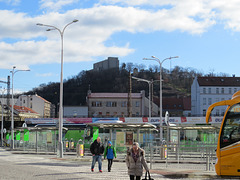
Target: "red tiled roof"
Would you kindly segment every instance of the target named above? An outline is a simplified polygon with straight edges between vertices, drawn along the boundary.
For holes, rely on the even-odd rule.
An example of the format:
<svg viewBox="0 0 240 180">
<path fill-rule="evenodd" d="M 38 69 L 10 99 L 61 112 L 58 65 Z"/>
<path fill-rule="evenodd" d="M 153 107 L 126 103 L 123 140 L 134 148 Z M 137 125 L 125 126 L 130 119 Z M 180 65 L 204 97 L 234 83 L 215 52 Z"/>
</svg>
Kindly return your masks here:
<svg viewBox="0 0 240 180">
<path fill-rule="evenodd" d="M 14 105 L 13 107 L 16 111 L 24 113 L 33 113 L 38 114 L 38 113 L 27 107 L 23 106 L 18 106 Z"/>
<path fill-rule="evenodd" d="M 240 77 L 198 77 L 197 81 L 200 86 L 240 86 Z"/>
<path fill-rule="evenodd" d="M 128 93 L 92 93 L 88 95 L 88 98 L 126 98 L 128 97 Z M 141 93 L 132 93 L 131 96 L 133 98 L 141 98 Z"/>
</svg>

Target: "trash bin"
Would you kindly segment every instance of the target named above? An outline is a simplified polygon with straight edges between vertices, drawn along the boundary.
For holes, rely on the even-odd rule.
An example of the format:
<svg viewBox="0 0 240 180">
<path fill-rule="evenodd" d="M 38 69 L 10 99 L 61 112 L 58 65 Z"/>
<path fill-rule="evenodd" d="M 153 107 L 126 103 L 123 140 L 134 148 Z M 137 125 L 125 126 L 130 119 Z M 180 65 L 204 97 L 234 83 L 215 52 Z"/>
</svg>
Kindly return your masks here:
<svg viewBox="0 0 240 180">
<path fill-rule="evenodd" d="M 69 142 L 66 138 L 65 142 L 65 146 L 67 153 L 69 150 Z"/>
<path fill-rule="evenodd" d="M 82 140 L 80 139 L 77 144 L 77 148 L 76 149 L 77 153 L 77 157 L 81 156 L 82 158 L 84 155 L 84 145 Z"/>
<path fill-rule="evenodd" d="M 70 143 L 69 147 L 70 145 L 70 151 L 74 151 L 74 142 L 72 138 L 71 137 Z"/>
</svg>

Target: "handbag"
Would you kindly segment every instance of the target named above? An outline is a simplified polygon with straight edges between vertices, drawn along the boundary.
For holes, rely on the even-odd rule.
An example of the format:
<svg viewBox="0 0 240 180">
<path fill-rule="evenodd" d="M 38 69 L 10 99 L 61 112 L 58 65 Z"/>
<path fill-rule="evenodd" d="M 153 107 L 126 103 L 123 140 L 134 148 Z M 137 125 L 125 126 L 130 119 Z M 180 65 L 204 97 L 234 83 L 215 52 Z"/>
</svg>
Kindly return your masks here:
<svg viewBox="0 0 240 180">
<path fill-rule="evenodd" d="M 154 180 L 153 177 L 152 179 L 149 171 L 146 171 L 145 176 L 145 178 L 141 180 Z"/>
</svg>

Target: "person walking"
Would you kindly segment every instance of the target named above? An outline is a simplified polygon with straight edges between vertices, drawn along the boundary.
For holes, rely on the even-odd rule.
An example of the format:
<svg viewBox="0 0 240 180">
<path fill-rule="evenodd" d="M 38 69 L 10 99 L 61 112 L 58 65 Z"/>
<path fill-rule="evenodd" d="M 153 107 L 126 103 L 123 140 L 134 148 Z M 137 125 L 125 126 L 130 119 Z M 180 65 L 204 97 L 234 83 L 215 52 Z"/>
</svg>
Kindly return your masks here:
<svg viewBox="0 0 240 180">
<path fill-rule="evenodd" d="M 112 171 L 111 170 L 112 165 L 114 157 L 116 158 L 117 157 L 115 148 L 112 146 L 112 142 L 110 141 L 108 141 L 108 146 L 105 148 L 104 153 L 104 160 L 107 156 L 108 162 L 108 172 Z"/>
<path fill-rule="evenodd" d="M 94 167 L 97 160 L 98 162 L 99 173 L 100 172 L 102 172 L 102 155 L 104 151 L 104 147 L 101 142 L 101 138 L 99 137 L 91 144 L 90 149 L 90 150 L 92 154 L 92 160 L 91 171 L 94 172 Z"/>
<path fill-rule="evenodd" d="M 140 180 L 141 177 L 143 172 L 143 166 L 147 172 L 148 171 L 149 171 L 145 158 L 145 151 L 138 146 L 140 145 L 136 142 L 134 142 L 132 146 L 127 152 L 126 160 L 126 164 L 128 169 L 128 175 L 130 176 L 130 180 L 134 180 L 136 176 L 136 180 Z"/>
</svg>

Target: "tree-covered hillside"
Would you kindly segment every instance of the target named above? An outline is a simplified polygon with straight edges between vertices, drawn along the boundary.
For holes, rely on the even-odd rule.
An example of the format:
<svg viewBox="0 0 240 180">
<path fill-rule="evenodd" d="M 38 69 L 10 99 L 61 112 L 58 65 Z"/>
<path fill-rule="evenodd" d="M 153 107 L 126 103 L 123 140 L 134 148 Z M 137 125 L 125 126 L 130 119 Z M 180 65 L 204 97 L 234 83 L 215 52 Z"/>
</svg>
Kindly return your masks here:
<svg viewBox="0 0 240 180">
<path fill-rule="evenodd" d="M 130 72 L 132 76 L 149 80 L 159 80 L 159 67 L 155 66 L 145 69 L 144 65 L 134 65 L 131 63 L 125 64 L 123 63 L 119 69 L 111 69 L 103 71 L 82 71 L 77 75 L 70 78 L 64 80 L 64 105 L 86 105 L 86 96 L 89 89 L 93 92 L 112 92 L 127 93 L 129 90 L 129 78 Z M 185 96 L 190 95 L 191 89 L 191 85 L 195 76 L 203 76 L 203 74 L 196 71 L 196 70 L 189 68 L 182 68 L 177 66 L 169 72 L 169 70 L 163 69 L 162 76 L 163 74 L 163 97 L 178 96 Z M 59 99 L 59 90 L 60 88 L 59 83 L 50 82 L 47 84 L 42 84 L 38 87 L 26 93 L 27 95 L 32 94 L 37 94 L 49 101 L 57 106 Z M 144 89 L 148 97 L 148 84 L 143 82 L 138 82 L 132 79 L 132 92 L 139 92 Z M 154 89 L 153 93 L 155 97 L 159 97 L 159 83 L 155 82 L 153 89 Z"/>
</svg>

